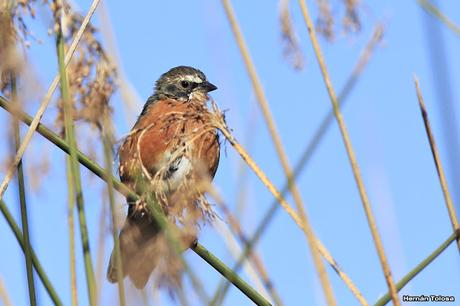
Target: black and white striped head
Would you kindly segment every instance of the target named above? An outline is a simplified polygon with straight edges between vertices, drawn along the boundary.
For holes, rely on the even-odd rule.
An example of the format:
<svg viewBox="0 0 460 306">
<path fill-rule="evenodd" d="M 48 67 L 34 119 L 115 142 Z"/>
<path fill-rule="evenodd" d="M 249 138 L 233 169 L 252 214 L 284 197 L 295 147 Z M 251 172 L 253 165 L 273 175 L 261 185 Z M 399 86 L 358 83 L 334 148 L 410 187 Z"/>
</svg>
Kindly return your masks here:
<svg viewBox="0 0 460 306">
<path fill-rule="evenodd" d="M 204 73 L 197 69 L 186 66 L 179 66 L 169 70 L 169 71 L 163 74 L 156 83 L 154 96 L 158 99 L 171 98 L 181 101 L 187 101 L 195 98 L 206 101 L 207 99 L 207 93 L 218 88 L 208 81 Z"/>
</svg>

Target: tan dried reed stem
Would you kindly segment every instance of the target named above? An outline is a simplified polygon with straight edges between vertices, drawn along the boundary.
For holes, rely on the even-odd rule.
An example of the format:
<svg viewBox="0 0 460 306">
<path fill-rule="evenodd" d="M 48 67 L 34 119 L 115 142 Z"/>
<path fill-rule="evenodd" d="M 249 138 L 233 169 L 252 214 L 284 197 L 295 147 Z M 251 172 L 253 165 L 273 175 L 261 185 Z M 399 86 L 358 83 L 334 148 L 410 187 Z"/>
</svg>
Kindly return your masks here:
<svg viewBox="0 0 460 306">
<path fill-rule="evenodd" d="M 414 75 L 414 80 L 419 104 L 427 135 L 433 157 L 443 194 L 445 202 L 448 212 L 451 223 L 454 231 L 459 229 L 459 224 L 458 219 L 448 187 L 447 181 L 445 175 L 439 153 L 436 143 L 435 138 L 433 134 L 422 94 L 420 88 L 419 82 L 417 77 L 418 76 Z M 460 239 L 457 239 L 457 246 L 460 252 Z"/>
<path fill-rule="evenodd" d="M 229 20 L 239 48 L 242 55 L 249 75 L 258 101 L 269 130 L 272 139 L 286 177 L 289 182 L 290 190 L 297 208 L 304 233 L 308 242 L 315 266 L 321 282 L 328 305 L 334 305 L 336 304 L 332 288 L 323 263 L 316 247 L 314 233 L 309 221 L 307 215 L 300 193 L 293 179 L 293 173 L 284 149 L 266 98 L 263 89 L 247 47 L 235 16 L 230 0 L 223 0 L 224 7 Z"/>
<path fill-rule="evenodd" d="M 436 17 L 457 35 L 460 35 L 460 27 L 457 25 L 448 17 L 443 13 L 436 7 L 428 1 L 426 0 L 417 0 L 417 3 L 424 9 Z"/>
<path fill-rule="evenodd" d="M 336 119 L 343 139 L 360 195 L 365 212 L 380 261 L 384 274 L 394 305 L 400 305 L 395 284 L 391 272 L 384 250 L 382 242 L 378 232 L 376 222 L 372 213 L 369 199 L 368 198 L 360 172 L 357 161 L 345 123 L 340 110 L 338 101 L 330 79 L 322 53 L 319 45 L 314 27 L 305 0 L 299 0 L 300 7 L 302 12 L 313 47 L 315 54 L 317 58 L 324 81 L 331 101 Z"/>
<path fill-rule="evenodd" d="M 2 279 L 0 277 L 0 300 L 3 304 L 5 306 L 12 306 L 11 299 L 10 301 L 9 295 Z"/>
<path fill-rule="evenodd" d="M 303 224 L 300 218 L 296 212 L 292 208 L 287 201 L 283 198 L 281 194 L 265 174 L 254 161 L 245 150 L 237 141 L 231 134 L 227 127 L 223 126 L 219 126 L 219 128 L 223 134 L 243 159 L 259 178 L 262 182 L 274 196 L 279 202 L 280 204 L 296 223 L 301 228 L 303 228 Z"/>
<path fill-rule="evenodd" d="M 49 103 L 54 92 L 59 84 L 60 78 L 59 72 L 53 80 L 46 94 L 43 99 L 37 112 L 34 117 L 32 122 L 14 158 L 13 162 L 8 169 L 7 173 L 0 186 L 0 198 L 1 200 L 14 174 L 14 172 L 22 157 Z M 86 28 L 93 14 L 97 7 L 100 0 L 93 0 L 92 4 L 68 50 L 65 56 L 65 66 L 67 67 Z"/>
</svg>

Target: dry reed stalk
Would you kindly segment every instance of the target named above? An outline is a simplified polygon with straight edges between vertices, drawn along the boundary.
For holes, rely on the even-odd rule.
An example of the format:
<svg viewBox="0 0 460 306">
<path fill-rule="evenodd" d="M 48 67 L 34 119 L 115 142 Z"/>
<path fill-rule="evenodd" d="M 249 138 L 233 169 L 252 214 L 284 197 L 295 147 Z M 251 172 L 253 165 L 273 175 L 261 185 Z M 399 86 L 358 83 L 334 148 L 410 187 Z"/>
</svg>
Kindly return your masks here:
<svg viewBox="0 0 460 306">
<path fill-rule="evenodd" d="M 12 306 L 11 300 L 10 298 L 7 290 L 1 277 L 0 279 L 0 300 L 4 305 L 5 306 Z"/>
<path fill-rule="evenodd" d="M 259 104 L 268 127 L 269 132 L 274 143 L 276 151 L 281 163 L 285 175 L 289 182 L 290 190 L 297 208 L 304 233 L 312 255 L 314 264 L 321 282 L 328 305 L 334 305 L 336 304 L 332 288 L 323 263 L 315 245 L 315 238 L 313 230 L 308 219 L 300 193 L 293 179 L 293 173 L 279 135 L 264 92 L 253 62 L 250 56 L 248 48 L 245 42 L 234 12 L 229 0 L 223 0 L 223 4 L 233 32 L 243 58 Z"/>
<path fill-rule="evenodd" d="M 418 101 L 425 127 L 427 135 L 434 161 L 444 198 L 446 206 L 449 216 L 452 227 L 454 231 L 459 229 L 459 223 L 453 203 L 449 190 L 448 185 L 442 165 L 435 139 L 431 127 L 423 97 L 421 91 L 418 79 L 416 75 L 414 75 L 414 79 Z M 457 238 L 457 246 L 460 252 L 460 240 Z"/>
<path fill-rule="evenodd" d="M 417 2 L 422 8 L 436 17 L 457 35 L 460 35 L 460 27 L 457 25 L 448 17 L 443 13 L 436 7 L 428 1 L 426 0 L 417 0 Z"/>
<path fill-rule="evenodd" d="M 306 25 L 320 68 L 333 108 L 334 112 L 346 149 L 353 172 L 354 177 L 357 185 L 362 202 L 372 235 L 377 251 L 387 284 L 389 288 L 393 302 L 396 306 L 400 305 L 395 285 L 388 262 L 386 257 L 381 239 L 378 232 L 376 222 L 371 210 L 370 204 L 359 169 L 357 161 L 345 123 L 340 110 L 338 101 L 329 76 L 323 56 L 321 52 L 313 24 L 305 0 L 299 0 L 299 2 Z"/>
<path fill-rule="evenodd" d="M 15 169 L 19 163 L 40 121 L 50 101 L 52 96 L 58 85 L 60 80 L 59 72 L 53 80 L 37 111 L 29 128 L 14 158 L 13 162 L 8 169 L 7 173 L 0 185 L 0 198 L 1 200 L 14 174 Z M 67 67 L 86 28 L 89 23 L 90 19 L 97 7 L 100 0 L 93 0 L 90 8 L 68 50 L 65 55 L 65 66 Z"/>
</svg>

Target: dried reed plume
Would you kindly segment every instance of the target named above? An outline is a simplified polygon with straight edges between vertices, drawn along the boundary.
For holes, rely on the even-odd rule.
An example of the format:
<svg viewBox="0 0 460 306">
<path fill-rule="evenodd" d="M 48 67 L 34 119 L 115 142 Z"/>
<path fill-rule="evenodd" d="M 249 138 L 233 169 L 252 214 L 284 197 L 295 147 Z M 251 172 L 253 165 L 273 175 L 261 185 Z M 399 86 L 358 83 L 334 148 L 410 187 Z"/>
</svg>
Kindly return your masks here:
<svg viewBox="0 0 460 306">
<path fill-rule="evenodd" d="M 116 89 L 116 85 L 117 72 L 114 65 L 108 56 L 97 36 L 97 31 L 95 27 L 90 24 L 86 27 L 85 32 L 67 69 L 68 73 L 71 96 L 71 102 L 74 109 L 74 120 L 81 120 L 99 128 L 104 125 L 101 119 L 109 117 L 112 111 L 109 102 L 110 98 Z M 68 45 L 80 27 L 83 20 L 83 16 L 73 10 L 71 6 L 66 2 L 53 2 L 51 8 L 58 21 L 61 20 L 66 43 Z M 59 112 L 56 122 L 59 126 L 63 126 L 63 113 L 62 100 L 58 100 Z"/>
<path fill-rule="evenodd" d="M 299 70 L 303 69 L 304 65 L 303 55 L 300 46 L 298 38 L 292 23 L 291 16 L 289 9 L 289 0 L 281 0 L 279 6 L 280 13 L 281 37 L 284 45 L 283 52 L 284 57 L 285 57 L 295 70 Z"/>
</svg>

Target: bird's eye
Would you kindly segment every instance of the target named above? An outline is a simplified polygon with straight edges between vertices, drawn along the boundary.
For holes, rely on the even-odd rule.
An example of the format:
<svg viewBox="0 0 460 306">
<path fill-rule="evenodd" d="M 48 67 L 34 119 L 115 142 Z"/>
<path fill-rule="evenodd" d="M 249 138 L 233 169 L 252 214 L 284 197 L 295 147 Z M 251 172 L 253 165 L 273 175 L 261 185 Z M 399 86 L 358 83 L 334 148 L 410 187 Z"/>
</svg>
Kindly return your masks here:
<svg viewBox="0 0 460 306">
<path fill-rule="evenodd" d="M 189 82 L 184 80 L 185 81 L 181 81 L 181 86 L 184 88 L 189 88 L 190 84 Z"/>
</svg>

